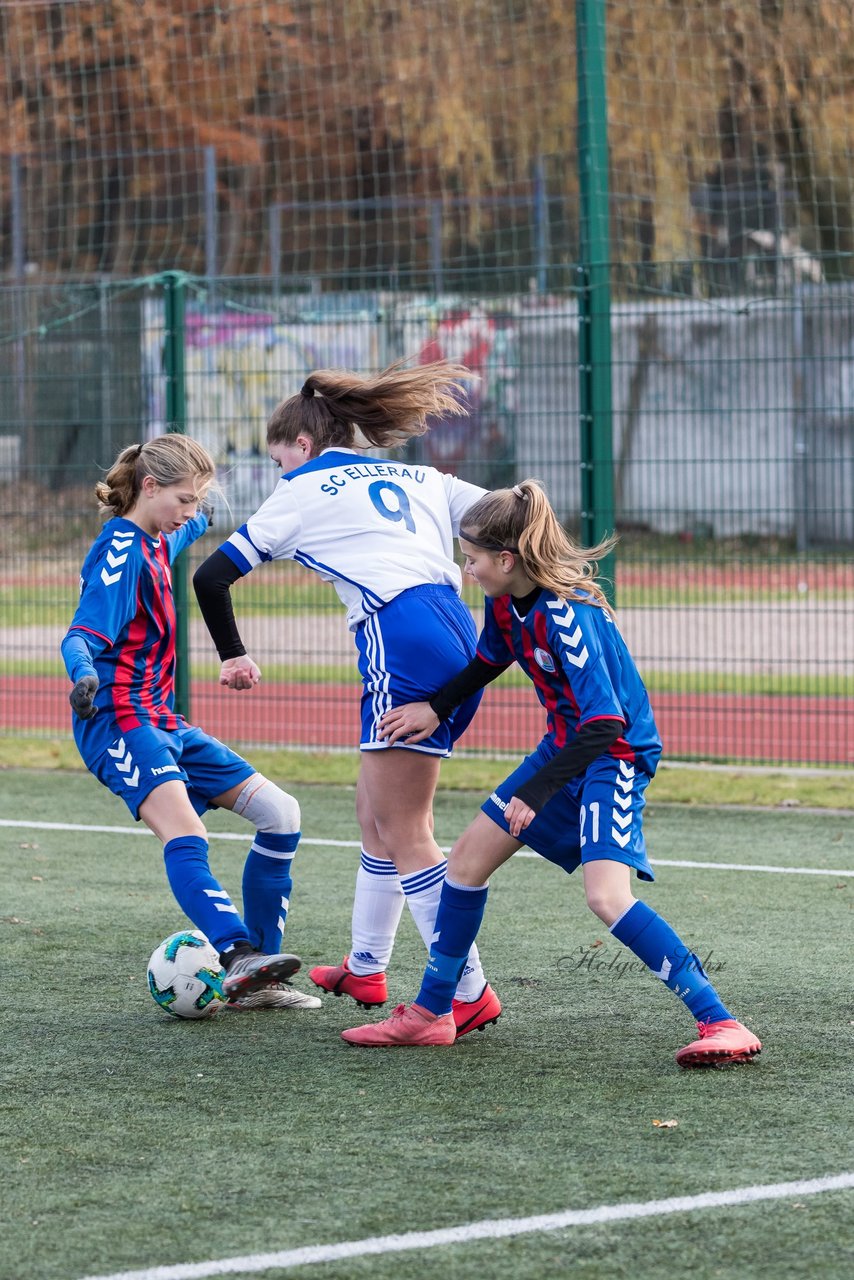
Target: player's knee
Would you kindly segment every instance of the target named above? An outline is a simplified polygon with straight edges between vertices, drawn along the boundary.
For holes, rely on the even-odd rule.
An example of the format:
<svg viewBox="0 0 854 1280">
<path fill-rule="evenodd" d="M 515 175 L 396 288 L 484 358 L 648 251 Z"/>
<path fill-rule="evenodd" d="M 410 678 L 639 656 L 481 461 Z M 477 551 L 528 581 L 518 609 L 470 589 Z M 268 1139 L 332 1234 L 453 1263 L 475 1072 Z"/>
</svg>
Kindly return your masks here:
<svg viewBox="0 0 854 1280">
<path fill-rule="evenodd" d="M 415 846 L 432 845 L 432 825 L 429 814 L 422 814 L 409 812 L 401 806 L 388 812 L 374 815 L 374 825 L 379 839 L 387 850 L 397 851 Z"/>
<path fill-rule="evenodd" d="M 586 891 L 586 897 L 588 906 L 601 921 L 609 927 L 635 902 L 632 896 L 606 886 L 587 886 Z"/>
<path fill-rule="evenodd" d="M 256 774 L 247 784 L 235 803 L 233 811 L 254 825 L 258 831 L 289 834 L 300 831 L 301 814 L 299 803 L 294 797 L 260 774 Z"/>
<path fill-rule="evenodd" d="M 413 846 L 432 845 L 434 826 L 431 804 L 403 803 L 401 792 L 389 787 L 381 797 L 365 798 L 365 803 L 358 807 L 357 814 L 363 838 L 369 837 L 372 830 L 386 849 L 392 851 L 388 856 Z"/>
<path fill-rule="evenodd" d="M 364 790 L 357 788 L 356 799 L 356 818 L 362 834 L 364 844 L 372 835 L 376 836 L 376 826 L 369 800 Z"/>
<path fill-rule="evenodd" d="M 202 821 L 189 804 L 180 807 L 174 812 L 168 808 L 160 808 L 159 798 L 149 796 L 139 808 L 139 817 L 158 839 L 164 847 L 174 839 L 186 836 L 207 840 L 207 831 Z"/>
<path fill-rule="evenodd" d="M 446 877 L 453 882 L 474 887 L 488 883 L 489 877 L 497 867 L 493 849 L 482 842 L 476 831 L 469 829 L 460 836 L 452 848 L 448 858 Z"/>
</svg>

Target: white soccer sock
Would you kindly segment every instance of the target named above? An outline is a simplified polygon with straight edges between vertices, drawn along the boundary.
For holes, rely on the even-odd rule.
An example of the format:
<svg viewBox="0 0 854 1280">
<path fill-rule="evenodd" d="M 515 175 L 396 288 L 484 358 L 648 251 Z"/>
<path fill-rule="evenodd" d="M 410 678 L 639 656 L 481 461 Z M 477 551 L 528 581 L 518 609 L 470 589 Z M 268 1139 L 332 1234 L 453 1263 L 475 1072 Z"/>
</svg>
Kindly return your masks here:
<svg viewBox="0 0 854 1280">
<path fill-rule="evenodd" d="M 352 917 L 352 939 L 348 965 L 353 973 L 362 975 L 387 970 L 405 900 L 394 862 L 368 855 L 363 848 L 357 874 Z"/>
<path fill-rule="evenodd" d="M 445 877 L 446 861 L 400 877 L 400 882 L 416 926 L 429 952 L 433 943 L 436 919 L 442 887 Z M 476 944 L 472 943 L 454 998 L 467 1002 L 477 1000 L 487 983 Z"/>
</svg>

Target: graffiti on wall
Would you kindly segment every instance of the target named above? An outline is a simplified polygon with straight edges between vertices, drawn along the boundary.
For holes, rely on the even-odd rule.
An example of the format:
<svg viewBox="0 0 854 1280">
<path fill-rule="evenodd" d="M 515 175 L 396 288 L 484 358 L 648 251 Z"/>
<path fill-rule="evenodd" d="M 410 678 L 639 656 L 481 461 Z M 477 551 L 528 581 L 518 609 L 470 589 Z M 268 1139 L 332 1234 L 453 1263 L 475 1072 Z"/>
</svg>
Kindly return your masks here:
<svg viewBox="0 0 854 1280">
<path fill-rule="evenodd" d="M 515 410 L 517 321 L 510 314 L 477 306 L 437 301 L 404 320 L 405 350 L 416 351 L 422 364 L 442 357 L 464 365 L 475 376 L 465 385 L 470 414 L 465 418 L 452 417 L 432 422 L 430 432 L 418 442 L 419 456 L 438 469 L 459 474 L 491 489 L 515 482 Z"/>
<path fill-rule="evenodd" d="M 213 453 L 233 512 L 241 516 L 255 509 L 271 490 L 275 477 L 266 449 L 266 422 L 281 399 L 297 393 L 309 372 L 327 367 L 370 371 L 377 368 L 377 333 L 375 324 L 356 317 L 339 320 L 313 320 L 284 324 L 267 315 L 219 311 L 187 310 L 185 330 L 186 431 Z M 164 333 L 161 308 L 153 306 L 145 318 L 143 351 L 149 436 L 161 434 L 167 427 L 162 357 Z"/>
</svg>

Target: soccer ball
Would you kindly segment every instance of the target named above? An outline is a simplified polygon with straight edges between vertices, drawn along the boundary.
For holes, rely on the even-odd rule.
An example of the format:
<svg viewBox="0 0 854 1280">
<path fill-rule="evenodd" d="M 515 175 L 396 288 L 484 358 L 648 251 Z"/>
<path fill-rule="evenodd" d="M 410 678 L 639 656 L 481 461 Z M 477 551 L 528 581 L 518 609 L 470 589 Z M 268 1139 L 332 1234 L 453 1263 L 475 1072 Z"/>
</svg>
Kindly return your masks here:
<svg viewBox="0 0 854 1280">
<path fill-rule="evenodd" d="M 148 965 L 148 988 L 156 1003 L 168 1014 L 183 1019 L 197 1019 L 209 1017 L 218 1012 L 227 1001 L 222 985 L 225 973 L 216 950 L 202 932 L 195 930 L 187 930 L 172 934 L 163 941 L 152 954 Z"/>
</svg>

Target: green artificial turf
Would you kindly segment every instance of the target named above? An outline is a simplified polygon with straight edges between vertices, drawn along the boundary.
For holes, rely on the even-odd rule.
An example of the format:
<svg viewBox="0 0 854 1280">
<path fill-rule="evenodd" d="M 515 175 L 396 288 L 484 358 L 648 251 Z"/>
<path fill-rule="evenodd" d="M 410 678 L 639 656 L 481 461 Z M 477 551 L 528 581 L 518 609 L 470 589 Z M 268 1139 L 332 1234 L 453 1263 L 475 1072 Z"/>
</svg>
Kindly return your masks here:
<svg viewBox="0 0 854 1280">
<path fill-rule="evenodd" d="M 0 818 L 22 825 L 0 827 L 0 987 L 4 994 L 0 1144 L 4 1168 L 2 1280 L 63 1280 L 493 1220 L 815 1177 L 854 1169 L 850 1107 L 850 947 L 854 883 L 847 877 L 672 867 L 669 860 L 854 870 L 854 822 L 851 815 L 648 807 L 647 835 L 659 882 L 640 891 L 707 961 L 723 999 L 764 1039 L 764 1054 L 749 1068 L 680 1073 L 672 1055 L 694 1030 L 680 1002 L 637 966 L 584 905 L 581 882 L 536 859 L 517 857 L 495 875 L 480 941 L 485 967 L 505 1007 L 500 1023 L 445 1050 L 362 1051 L 343 1044 L 337 1032 L 374 1016 L 329 996 L 315 1013 L 221 1015 L 202 1023 L 177 1023 L 158 1010 L 144 986 L 147 956 L 162 937 L 186 923 L 169 895 L 155 838 L 81 831 L 79 824 L 131 827 L 123 806 L 85 774 L 5 770 L 0 777 Z M 300 1267 L 286 1274 L 327 1278 L 597 1277 L 842 1277 L 851 1274 L 851 1192 L 593 1226 Z M 311 964 L 338 960 L 347 948 L 356 851 L 309 840 L 356 841 L 352 786 L 301 786 L 305 842 L 298 853 L 286 945 Z M 411 919 L 404 917 L 390 975 L 390 1001 L 414 998 L 424 958 Z M 449 844 L 477 809 L 480 794 L 446 791 L 437 801 L 437 838 Z M 246 843 L 213 837 L 210 860 L 223 882 L 237 895 Z M 216 813 L 210 830 L 238 833 L 240 820 Z M 62 831 L 28 826 L 35 821 L 64 823 Z"/>
</svg>

